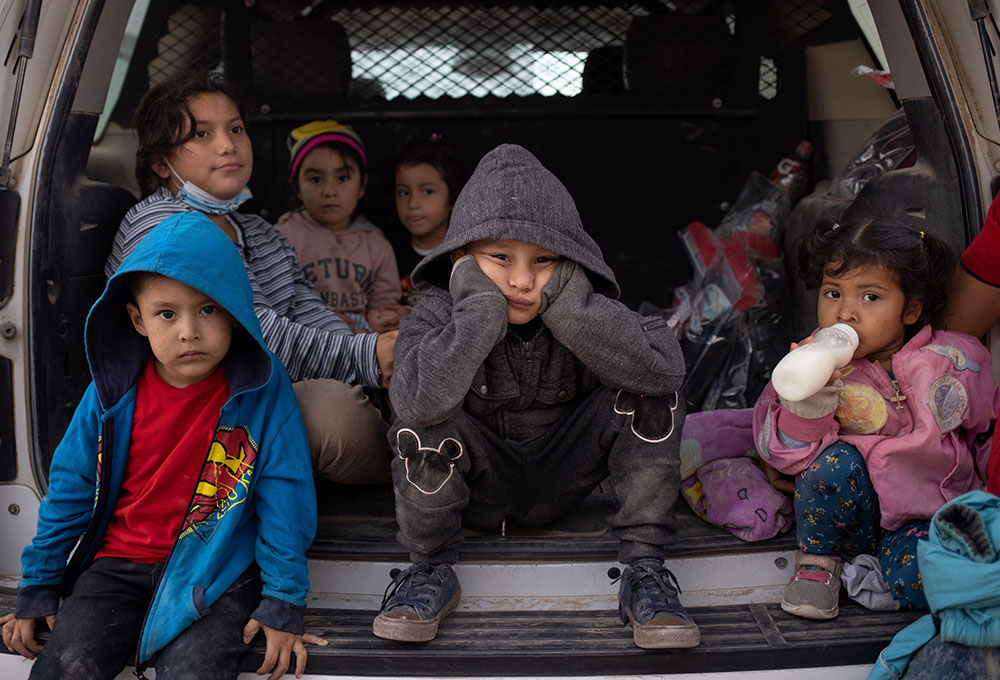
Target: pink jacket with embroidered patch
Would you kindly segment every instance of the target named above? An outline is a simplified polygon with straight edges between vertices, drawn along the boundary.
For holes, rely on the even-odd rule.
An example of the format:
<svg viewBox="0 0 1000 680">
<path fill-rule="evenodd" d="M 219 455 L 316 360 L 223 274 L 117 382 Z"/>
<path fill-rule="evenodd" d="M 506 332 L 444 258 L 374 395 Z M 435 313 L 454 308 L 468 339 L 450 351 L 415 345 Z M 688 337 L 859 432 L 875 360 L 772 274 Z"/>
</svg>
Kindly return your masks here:
<svg viewBox="0 0 1000 680">
<path fill-rule="evenodd" d="M 910 519 L 928 519 L 945 503 L 968 491 L 984 489 L 992 430 L 992 421 L 1000 408 L 1000 390 L 991 378 L 989 351 L 976 339 L 961 333 L 934 330 L 925 326 L 892 357 L 893 381 L 879 363 L 857 358 L 842 370 L 843 381 L 835 414 L 815 419 L 804 419 L 785 409 L 769 383 L 754 408 L 754 434 L 758 451 L 774 468 L 794 476 L 809 467 L 824 449 L 840 440 L 856 447 L 866 459 L 869 474 L 880 502 L 882 527 L 894 531 Z M 802 447 L 789 446 L 802 441 Z"/>
</svg>

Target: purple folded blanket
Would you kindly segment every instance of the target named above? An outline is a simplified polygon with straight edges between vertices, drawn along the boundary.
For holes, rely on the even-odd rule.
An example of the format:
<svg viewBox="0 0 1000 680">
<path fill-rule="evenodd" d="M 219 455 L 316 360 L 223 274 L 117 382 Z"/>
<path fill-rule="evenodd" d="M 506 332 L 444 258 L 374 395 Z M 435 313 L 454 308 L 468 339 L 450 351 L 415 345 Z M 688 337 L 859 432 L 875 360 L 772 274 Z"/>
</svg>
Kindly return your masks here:
<svg viewBox="0 0 1000 680">
<path fill-rule="evenodd" d="M 731 409 L 690 413 L 685 420 L 681 445 L 682 496 L 697 515 L 712 524 L 724 528 L 745 541 L 764 540 L 786 530 L 795 522 L 791 499 L 772 487 L 763 472 L 755 463 L 757 457 L 752 430 L 752 409 Z"/>
</svg>

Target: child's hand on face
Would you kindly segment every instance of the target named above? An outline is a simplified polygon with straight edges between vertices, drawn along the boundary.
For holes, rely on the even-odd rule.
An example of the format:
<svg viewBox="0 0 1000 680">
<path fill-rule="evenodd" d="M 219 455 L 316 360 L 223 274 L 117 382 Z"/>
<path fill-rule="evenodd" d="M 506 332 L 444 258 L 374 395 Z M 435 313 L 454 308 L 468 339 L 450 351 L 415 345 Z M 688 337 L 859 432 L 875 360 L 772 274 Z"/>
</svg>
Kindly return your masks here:
<svg viewBox="0 0 1000 680">
<path fill-rule="evenodd" d="M 449 281 L 449 290 L 454 301 L 463 300 L 477 293 L 490 292 L 495 292 L 497 299 L 506 311 L 507 301 L 498 287 L 481 269 L 474 255 L 466 253 L 462 250 L 455 250 L 452 255 L 452 269 Z"/>
<path fill-rule="evenodd" d="M 551 276 L 544 286 L 541 292 L 541 304 L 539 310 L 539 314 L 543 313 L 562 292 L 579 267 L 573 260 L 563 259 L 557 263 L 557 264 Z"/>
<path fill-rule="evenodd" d="M 541 294 L 542 300 L 539 313 L 551 317 L 555 310 L 559 309 L 558 315 L 575 314 L 586 307 L 588 298 L 595 292 L 584 267 L 569 259 L 563 258 L 558 263 L 551 277 L 544 287 Z"/>
</svg>

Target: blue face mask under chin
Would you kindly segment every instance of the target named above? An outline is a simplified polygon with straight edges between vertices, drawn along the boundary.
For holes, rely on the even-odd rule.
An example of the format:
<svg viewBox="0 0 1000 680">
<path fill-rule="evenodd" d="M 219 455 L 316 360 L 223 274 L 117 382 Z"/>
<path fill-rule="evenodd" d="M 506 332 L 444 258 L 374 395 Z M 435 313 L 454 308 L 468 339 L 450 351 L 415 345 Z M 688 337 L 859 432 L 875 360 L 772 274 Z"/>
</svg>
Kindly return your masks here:
<svg viewBox="0 0 1000 680">
<path fill-rule="evenodd" d="M 228 200 L 221 199 L 205 191 L 190 181 L 183 181 L 167 160 L 166 164 L 181 186 L 176 195 L 177 199 L 189 206 L 199 211 L 211 214 L 224 215 L 235 211 L 244 203 L 252 197 L 250 189 L 246 186 L 235 196 Z"/>
</svg>

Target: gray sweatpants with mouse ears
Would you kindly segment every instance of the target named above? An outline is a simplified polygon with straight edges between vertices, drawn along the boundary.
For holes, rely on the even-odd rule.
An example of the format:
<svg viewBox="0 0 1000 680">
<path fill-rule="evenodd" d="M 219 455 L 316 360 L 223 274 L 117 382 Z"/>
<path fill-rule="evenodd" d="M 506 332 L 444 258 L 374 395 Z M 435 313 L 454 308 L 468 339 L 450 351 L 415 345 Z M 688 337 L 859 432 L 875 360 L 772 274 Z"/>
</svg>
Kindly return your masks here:
<svg viewBox="0 0 1000 680">
<path fill-rule="evenodd" d="M 677 525 L 674 510 L 679 491 L 679 447 L 684 416 L 684 402 L 675 394 L 659 397 L 644 397 L 600 386 L 580 400 L 567 416 L 522 442 L 508 441 L 462 410 L 450 419 L 432 427 L 413 428 L 397 419 L 388 433 L 390 447 L 396 452 L 392 465 L 399 542 L 410 551 L 411 562 L 456 563 L 464 525 L 477 530 L 496 531 L 506 519 L 528 526 L 543 526 L 569 512 L 605 479 L 609 480 L 618 506 L 610 528 L 620 540 L 619 560 L 626 564 L 645 557 L 664 559 L 667 547 L 676 541 Z"/>
</svg>

